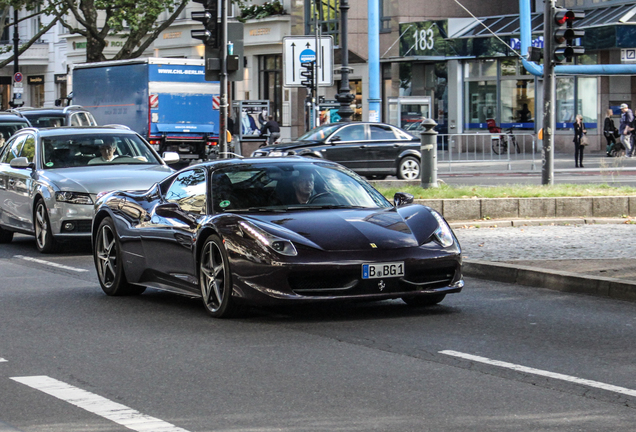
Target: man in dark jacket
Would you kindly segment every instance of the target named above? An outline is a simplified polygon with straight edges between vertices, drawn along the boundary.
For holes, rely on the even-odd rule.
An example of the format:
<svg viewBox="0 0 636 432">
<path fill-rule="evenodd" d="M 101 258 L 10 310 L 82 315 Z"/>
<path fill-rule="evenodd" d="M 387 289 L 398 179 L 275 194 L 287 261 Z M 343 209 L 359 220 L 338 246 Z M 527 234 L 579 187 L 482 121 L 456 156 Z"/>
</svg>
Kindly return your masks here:
<svg viewBox="0 0 636 432">
<path fill-rule="evenodd" d="M 263 125 L 260 131 L 262 135 L 266 135 L 269 131 L 268 144 L 273 144 L 280 136 L 280 128 L 277 122 L 272 118 L 274 117 L 270 115 L 267 122 Z"/>
</svg>

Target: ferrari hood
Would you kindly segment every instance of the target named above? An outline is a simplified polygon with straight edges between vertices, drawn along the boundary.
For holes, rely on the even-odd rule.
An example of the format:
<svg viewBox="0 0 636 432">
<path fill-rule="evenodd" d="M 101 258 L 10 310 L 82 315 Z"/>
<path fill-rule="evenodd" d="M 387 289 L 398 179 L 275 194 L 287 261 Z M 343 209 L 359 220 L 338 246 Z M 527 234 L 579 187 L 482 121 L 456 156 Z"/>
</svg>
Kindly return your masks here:
<svg viewBox="0 0 636 432">
<path fill-rule="evenodd" d="M 382 249 L 392 249 L 418 246 L 427 241 L 438 227 L 437 221 L 426 207 L 417 205 L 409 210 L 403 209 L 326 210 L 290 212 L 283 214 L 254 215 L 249 218 L 260 227 L 273 234 L 285 237 L 295 242 L 300 238 L 308 240 L 308 245 L 331 251 L 362 250 L 375 248 Z"/>
<path fill-rule="evenodd" d="M 93 166 L 41 171 L 41 177 L 46 179 L 63 191 L 81 192 L 95 194 L 105 191 L 120 190 L 147 190 L 155 183 L 165 178 L 174 171 L 165 165 L 112 165 L 110 166 Z"/>
</svg>

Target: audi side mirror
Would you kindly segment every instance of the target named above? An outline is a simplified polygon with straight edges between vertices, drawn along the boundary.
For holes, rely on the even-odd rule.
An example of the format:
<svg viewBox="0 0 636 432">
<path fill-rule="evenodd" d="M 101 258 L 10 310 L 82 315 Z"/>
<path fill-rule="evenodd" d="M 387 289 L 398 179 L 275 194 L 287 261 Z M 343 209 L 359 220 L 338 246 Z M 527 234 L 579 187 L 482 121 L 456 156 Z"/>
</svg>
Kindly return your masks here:
<svg viewBox="0 0 636 432">
<path fill-rule="evenodd" d="M 36 166 L 25 157 L 17 157 L 19 158 L 15 158 L 10 161 L 10 167 L 18 169 L 23 169 L 30 168 L 32 169 Z"/>
</svg>

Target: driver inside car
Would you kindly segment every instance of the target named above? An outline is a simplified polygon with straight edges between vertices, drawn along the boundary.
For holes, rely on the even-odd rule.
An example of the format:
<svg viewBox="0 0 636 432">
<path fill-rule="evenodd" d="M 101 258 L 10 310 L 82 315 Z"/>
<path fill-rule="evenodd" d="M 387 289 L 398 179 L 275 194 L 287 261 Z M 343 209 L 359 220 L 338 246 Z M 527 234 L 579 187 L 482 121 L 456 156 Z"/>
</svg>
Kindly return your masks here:
<svg viewBox="0 0 636 432">
<path fill-rule="evenodd" d="M 294 192 L 293 196 L 298 204 L 306 204 L 311 198 L 314 193 L 314 187 L 315 177 L 312 171 L 306 170 L 301 170 L 296 178 L 292 181 L 292 185 L 295 193 Z"/>
<path fill-rule="evenodd" d="M 116 145 L 113 140 L 109 137 L 105 137 L 99 147 L 101 155 L 90 160 L 87 164 L 99 164 L 112 162 L 116 158 L 115 153 L 116 149 Z"/>
</svg>

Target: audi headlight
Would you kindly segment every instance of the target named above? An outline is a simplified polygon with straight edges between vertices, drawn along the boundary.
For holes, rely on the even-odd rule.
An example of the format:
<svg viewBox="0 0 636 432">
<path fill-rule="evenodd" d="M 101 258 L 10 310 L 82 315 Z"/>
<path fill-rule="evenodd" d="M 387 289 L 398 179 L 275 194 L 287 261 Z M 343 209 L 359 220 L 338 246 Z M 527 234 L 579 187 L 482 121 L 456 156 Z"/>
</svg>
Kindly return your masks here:
<svg viewBox="0 0 636 432">
<path fill-rule="evenodd" d="M 434 235 L 435 239 L 441 246 L 446 247 L 451 246 L 454 242 L 454 238 L 451 229 L 443 217 L 436 212 L 432 211 L 433 216 L 435 217 L 439 225 L 439 227 L 435 230 Z"/>
<path fill-rule="evenodd" d="M 249 235 L 262 244 L 270 248 L 281 255 L 292 256 L 297 256 L 297 250 L 291 241 L 271 234 L 249 223 L 241 221 L 239 224 L 242 230 Z"/>
<path fill-rule="evenodd" d="M 93 201 L 90 195 L 86 193 L 72 192 L 61 191 L 55 193 L 55 197 L 57 202 L 65 202 L 74 204 L 87 205 L 92 205 Z"/>
</svg>

